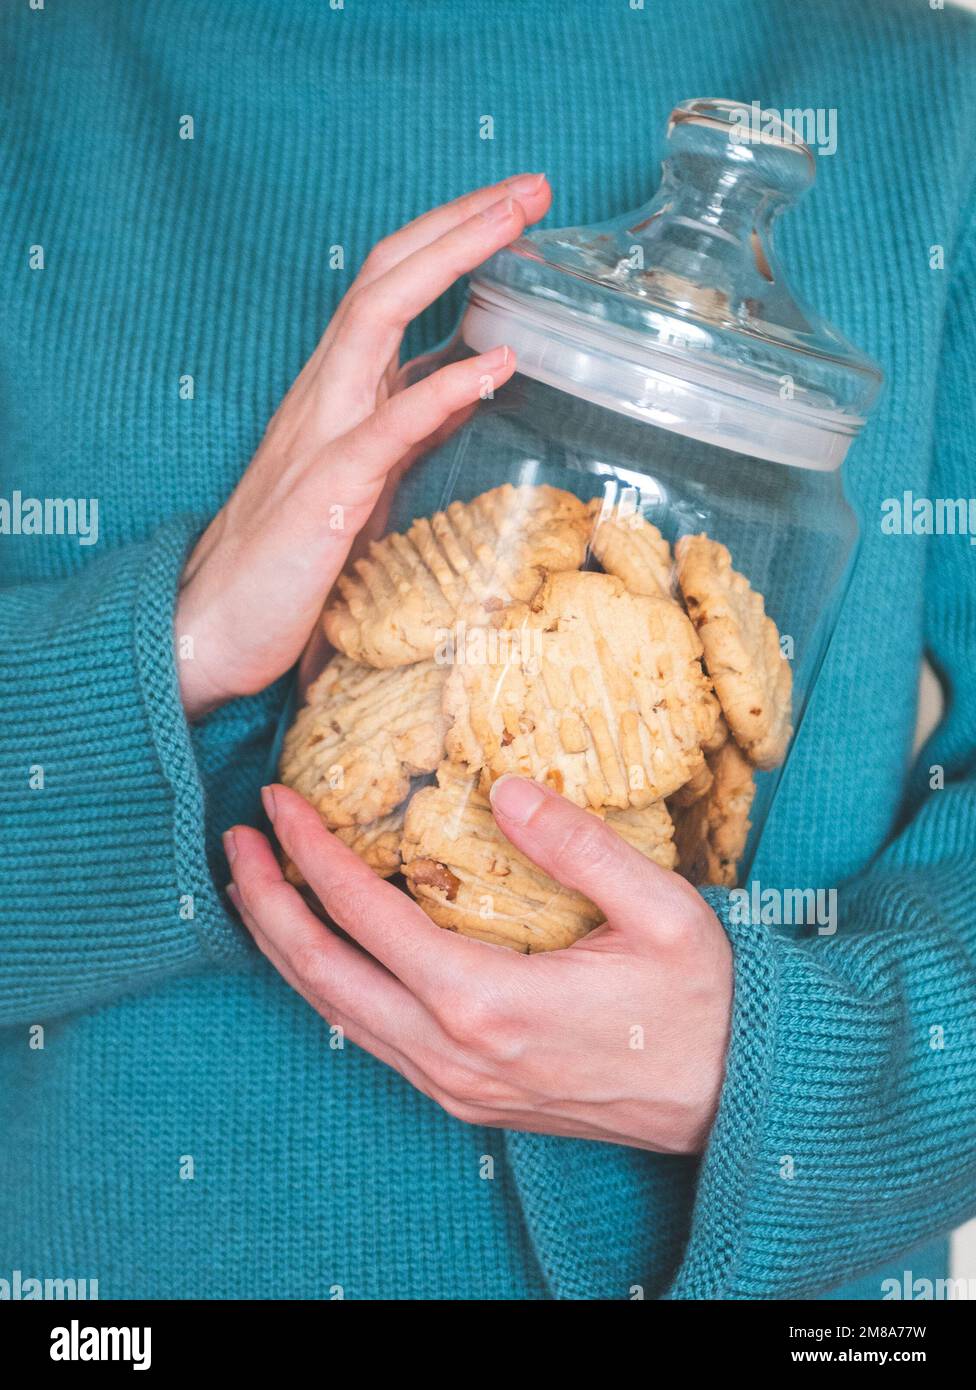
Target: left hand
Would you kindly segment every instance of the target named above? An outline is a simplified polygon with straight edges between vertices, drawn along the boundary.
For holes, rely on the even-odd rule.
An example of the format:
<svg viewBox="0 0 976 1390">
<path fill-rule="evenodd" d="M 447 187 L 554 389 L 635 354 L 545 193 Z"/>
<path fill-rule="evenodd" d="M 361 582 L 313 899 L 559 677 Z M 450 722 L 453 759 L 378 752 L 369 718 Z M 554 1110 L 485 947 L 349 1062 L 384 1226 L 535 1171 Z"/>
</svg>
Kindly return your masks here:
<svg viewBox="0 0 976 1390">
<path fill-rule="evenodd" d="M 582 892 L 606 912 L 607 922 L 569 949 L 527 956 L 444 931 L 400 890 L 379 878 L 323 826 L 316 812 L 299 795 L 277 784 L 262 794 L 277 836 L 330 915 L 364 950 L 342 939 L 316 917 L 282 875 L 270 845 L 259 831 L 238 825 L 224 837 L 234 881 L 228 891 L 262 952 L 317 1012 L 460 1120 L 474 1124 L 601 1140 L 667 1153 L 699 1153 L 707 1140 L 722 1086 L 732 998 L 732 959 L 727 936 L 711 908 L 684 880 L 648 861 L 596 818 L 534 782 L 506 776 L 491 789 L 495 819 L 510 841 L 559 882 Z"/>
</svg>

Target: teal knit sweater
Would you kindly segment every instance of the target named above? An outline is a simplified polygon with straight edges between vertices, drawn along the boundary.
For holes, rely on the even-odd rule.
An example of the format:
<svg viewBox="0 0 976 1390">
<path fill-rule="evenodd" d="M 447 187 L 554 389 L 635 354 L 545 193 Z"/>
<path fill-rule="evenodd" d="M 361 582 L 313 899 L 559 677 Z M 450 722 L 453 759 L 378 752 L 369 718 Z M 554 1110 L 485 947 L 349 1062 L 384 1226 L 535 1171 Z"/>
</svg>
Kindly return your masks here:
<svg viewBox="0 0 976 1390">
<path fill-rule="evenodd" d="M 945 1233 L 976 1210 L 976 555 L 964 537 L 883 534 L 880 505 L 889 496 L 958 497 L 973 491 L 976 325 L 974 27 L 963 13 L 917 0 L 574 0 L 347 0 L 341 10 L 322 0 L 65 0 L 36 9 L 3 6 L 0 81 L 9 109 L 0 142 L 0 496 L 22 517 L 25 498 L 98 499 L 98 541 L 69 534 L 0 534 L 0 1172 L 0 1276 L 97 1278 L 100 1296 L 189 1297 L 814 1297 L 861 1277 L 861 1296 L 881 1296 L 881 1272 L 944 1273 Z M 764 885 L 841 885 L 840 928 L 832 938 L 730 924 L 737 964 L 734 1027 L 719 1118 L 700 1164 L 608 1145 L 465 1127 L 355 1046 L 333 1051 L 325 1025 L 257 955 L 223 900 L 219 832 L 259 816 L 257 795 L 286 682 L 186 727 L 170 652 L 174 591 L 188 545 L 237 482 L 269 418 L 374 240 L 429 206 L 515 170 L 546 169 L 556 192 L 551 224 L 587 221 L 637 205 L 654 187 L 666 115 L 677 99 L 706 95 L 836 110 L 837 154 L 820 158 L 816 189 L 781 226 L 780 249 L 805 295 L 884 365 L 887 394 L 846 468 L 866 537 L 842 619 L 754 866 Z M 948 714 L 907 773 L 922 650 L 945 678 Z M 455 291 L 413 329 L 414 351 L 448 331 L 460 305 Z"/>
</svg>

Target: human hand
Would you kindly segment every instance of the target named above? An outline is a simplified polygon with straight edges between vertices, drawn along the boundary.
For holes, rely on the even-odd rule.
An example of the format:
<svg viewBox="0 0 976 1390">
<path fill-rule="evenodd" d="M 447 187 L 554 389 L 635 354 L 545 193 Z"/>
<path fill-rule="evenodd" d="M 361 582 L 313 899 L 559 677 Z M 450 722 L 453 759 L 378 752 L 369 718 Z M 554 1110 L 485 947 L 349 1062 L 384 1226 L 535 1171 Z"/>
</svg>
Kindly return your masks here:
<svg viewBox="0 0 976 1390">
<path fill-rule="evenodd" d="M 566 950 L 527 956 L 443 931 L 404 893 L 379 878 L 323 826 L 316 812 L 296 793 L 277 785 L 262 794 L 277 837 L 334 921 L 364 950 L 344 940 L 316 917 L 286 880 L 264 835 L 238 825 L 224 839 L 234 881 L 228 891 L 259 947 L 290 984 L 348 1038 L 394 1068 L 456 1118 L 475 1124 L 601 1140 L 667 1153 L 697 1153 L 705 1144 L 717 1107 L 727 1050 L 733 979 L 730 945 L 714 912 L 684 880 L 644 858 L 598 819 L 547 789 L 520 777 L 503 777 L 492 787 L 492 806 L 499 826 L 513 844 L 553 877 L 590 897 L 607 915 L 606 923 Z"/>
<path fill-rule="evenodd" d="M 229 699 L 259 691 L 293 665 L 314 628 L 326 597 L 382 493 L 388 477 L 422 451 L 427 440 L 513 374 L 514 356 L 505 347 L 445 366 L 407 389 L 397 390 L 400 345 L 407 324 L 458 279 L 516 237 L 547 210 L 552 195 L 543 175 L 523 175 L 475 192 L 429 212 L 376 245 L 336 311 L 318 345 L 280 405 L 243 477 L 194 548 L 182 577 L 174 626 L 180 652 L 192 637 L 192 658 L 178 661 L 182 700 L 188 717 L 196 718 Z"/>
</svg>

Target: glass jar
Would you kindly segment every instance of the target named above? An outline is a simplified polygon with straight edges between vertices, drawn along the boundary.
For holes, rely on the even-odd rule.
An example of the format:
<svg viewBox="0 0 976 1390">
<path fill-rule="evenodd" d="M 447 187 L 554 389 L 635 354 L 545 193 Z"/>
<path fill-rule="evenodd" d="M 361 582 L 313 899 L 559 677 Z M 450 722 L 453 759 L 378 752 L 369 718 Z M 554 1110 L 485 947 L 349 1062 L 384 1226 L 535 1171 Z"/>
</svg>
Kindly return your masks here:
<svg viewBox="0 0 976 1390">
<path fill-rule="evenodd" d="M 312 800 L 328 824 L 382 874 L 403 873 L 407 889 L 440 925 L 523 951 L 568 945 L 601 920 L 594 906 L 548 879 L 508 843 L 494 824 L 487 797 L 492 780 L 509 771 L 537 778 L 605 820 L 648 857 L 698 883 L 734 884 L 744 879 L 831 635 L 855 552 L 858 526 L 844 493 L 841 463 L 878 393 L 879 369 L 792 295 L 771 243 L 774 219 L 813 182 L 814 156 L 787 126 L 732 102 L 696 99 L 673 110 L 660 189 L 645 207 L 600 225 L 531 233 L 496 255 L 473 277 L 462 321 L 448 345 L 408 368 L 407 382 L 454 359 L 506 343 L 516 353 L 516 375 L 404 475 L 391 502 L 384 537 L 349 566 L 300 671 L 297 720 L 284 739 L 280 776 Z"/>
</svg>

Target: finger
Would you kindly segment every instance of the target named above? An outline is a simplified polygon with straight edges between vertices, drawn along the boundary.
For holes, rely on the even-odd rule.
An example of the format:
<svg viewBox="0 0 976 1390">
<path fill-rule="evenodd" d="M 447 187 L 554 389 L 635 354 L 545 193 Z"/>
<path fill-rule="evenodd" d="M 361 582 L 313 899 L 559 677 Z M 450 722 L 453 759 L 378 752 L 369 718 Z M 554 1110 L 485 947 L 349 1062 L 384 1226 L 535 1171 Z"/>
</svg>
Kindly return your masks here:
<svg viewBox="0 0 976 1390">
<path fill-rule="evenodd" d="M 562 884 L 581 892 L 603 910 L 612 927 L 630 930 L 645 939 L 685 923 L 702 906 L 698 894 L 681 878 L 648 859 L 614 832 L 604 821 L 536 782 L 507 774 L 492 784 L 490 797 L 497 824 L 516 847 Z"/>
<path fill-rule="evenodd" d="M 256 943 L 286 981 L 332 1025 L 339 1025 L 347 1038 L 402 1074 L 411 1084 L 456 1117 L 470 1123 L 500 1124 L 499 1112 L 506 1112 L 515 1102 L 507 1085 L 493 1078 L 491 1064 L 459 1046 L 411 993 L 377 962 L 338 938 L 310 911 L 298 893 L 285 882 L 265 836 L 247 827 L 234 827 L 231 865 L 234 881 L 227 890 Z M 415 906 L 396 890 L 390 890 L 403 906 Z M 351 854 L 340 842 L 323 830 L 326 839 Z M 365 875 L 381 888 L 389 887 L 366 870 Z M 425 917 L 424 926 L 437 932 Z"/>
<path fill-rule="evenodd" d="M 387 532 L 390 511 L 400 480 L 418 458 L 440 447 L 464 424 L 469 420 L 477 407 L 476 403 L 470 403 L 452 414 L 440 427 L 417 444 L 411 446 L 385 476 L 379 497 L 365 524 L 357 535 L 348 557 L 353 560 L 368 552 L 370 543 L 381 538 Z"/>
<path fill-rule="evenodd" d="M 228 891 L 260 949 L 291 986 L 330 1022 L 340 1024 L 349 1038 L 401 1072 L 411 1083 L 454 1115 L 471 1123 L 499 1123 L 496 1112 L 517 1103 L 508 1086 L 493 1076 L 493 1062 L 452 1037 L 423 1005 L 375 960 L 341 940 L 312 913 L 296 891 L 286 883 L 265 836 L 246 827 L 234 827 L 230 860 L 234 881 Z M 298 801 L 303 815 L 307 812 L 325 840 L 353 859 L 363 878 L 395 900 L 401 914 L 396 929 L 404 936 L 403 909 L 417 913 L 436 950 L 445 946 L 444 936 L 404 894 L 386 885 L 320 824 L 317 813 L 293 793 L 276 786 L 276 799 L 285 809 L 274 813 L 277 822 L 286 822 L 290 802 Z M 356 925 L 359 915 L 353 906 L 357 890 L 341 889 L 337 896 L 345 911 L 335 917 L 347 929 Z M 456 971 L 444 996 L 450 1017 L 471 1018 L 457 1007 L 465 995 Z M 307 863 L 302 868 L 311 889 L 319 893 Z M 387 998 L 378 997 L 374 985 L 380 980 Z M 503 953 L 485 946 L 488 955 Z"/>
<path fill-rule="evenodd" d="M 341 351 L 342 359 L 373 362 L 382 370 L 392 351 L 397 349 L 405 327 L 459 279 L 519 236 L 526 224 L 526 214 L 520 203 L 509 197 L 500 200 L 410 255 L 361 289 L 351 291 L 343 303 L 341 317 L 331 346 Z"/>
<path fill-rule="evenodd" d="M 513 375 L 516 366 L 514 354 L 506 347 L 501 347 L 444 367 L 382 403 L 366 420 L 334 443 L 330 452 L 334 466 L 325 474 L 310 473 L 310 487 L 329 490 L 324 503 L 334 502 L 336 476 L 342 479 L 346 506 L 353 506 L 362 501 L 372 505 L 376 499 L 376 488 L 407 453 L 446 425 L 453 416 L 499 388 Z"/>
<path fill-rule="evenodd" d="M 532 223 L 544 216 L 551 202 L 552 193 L 545 174 L 519 174 L 491 185 L 479 188 L 426 212 L 376 244 L 369 254 L 351 288 L 362 287 L 384 274 L 416 251 L 428 245 L 465 221 L 506 197 L 513 197 L 524 209 L 527 223 Z"/>
<path fill-rule="evenodd" d="M 323 363 L 353 304 L 360 302 L 362 291 L 414 254 L 467 221 L 477 217 L 508 196 L 517 201 L 524 213 L 524 225 L 529 224 L 544 216 L 551 202 L 551 190 L 544 174 L 516 175 L 502 182 L 478 189 L 422 215 L 376 245 L 337 308 L 314 350 L 300 371 L 282 405 L 294 403 L 313 390 Z M 391 333 L 389 340 L 390 354 L 399 358 L 399 336 Z M 485 251 L 482 259 L 493 253 L 490 249 Z M 342 388 L 343 382 L 332 382 Z"/>
<path fill-rule="evenodd" d="M 474 191 L 424 214 L 377 244 L 370 253 L 332 318 L 313 357 L 317 362 L 334 340 L 358 294 L 412 255 L 507 198 L 515 200 L 521 206 L 526 226 L 544 216 L 551 202 L 551 190 L 544 175 L 521 175 Z"/>
<path fill-rule="evenodd" d="M 443 1093 L 429 1074 L 412 1058 L 356 1018 L 345 1015 L 330 1003 L 319 998 L 295 972 L 253 915 L 247 910 L 236 884 L 230 884 L 226 890 L 241 919 L 261 951 L 287 983 L 316 1010 L 331 1027 L 341 1029 L 343 1043 L 346 1039 L 398 1072 L 418 1090 L 439 1104 L 444 1104 Z"/>
<path fill-rule="evenodd" d="M 435 1022 L 404 985 L 378 963 L 332 932 L 310 909 L 295 888 L 286 882 L 268 840 L 255 829 L 234 826 L 230 867 L 249 926 L 253 922 L 259 933 L 258 944 L 297 990 L 319 1011 L 334 1010 L 402 1052 L 404 1038 L 417 1047 L 434 1046 L 438 1041 Z"/>
<path fill-rule="evenodd" d="M 316 811 L 296 793 L 277 784 L 264 790 L 265 805 L 273 819 L 276 835 L 332 919 L 391 971 L 422 1002 L 443 1012 L 445 1001 L 472 998 L 478 991 L 503 988 L 513 969 L 509 951 L 441 930 L 401 890 L 377 877 L 355 853 L 325 829 Z"/>
<path fill-rule="evenodd" d="M 507 1097 L 501 1102 L 472 1097 L 463 1083 L 453 1089 L 438 1078 L 441 1072 L 449 1078 L 464 1077 L 470 1069 L 470 1062 L 446 1039 L 436 1053 L 426 1053 L 426 1063 L 395 1046 L 360 1020 L 348 1017 L 319 998 L 294 971 L 291 965 L 244 904 L 236 883 L 226 888 L 233 905 L 261 951 L 287 983 L 317 1011 L 333 1029 L 339 1027 L 343 1036 L 401 1074 L 410 1084 L 453 1116 L 466 1123 L 511 1128 L 532 1128 L 533 1115 L 517 1108 L 518 1102 Z M 546 1132 L 568 1136 L 602 1138 L 608 1137 L 605 1132 L 570 1117 L 554 1116 L 545 1120 Z"/>
</svg>

